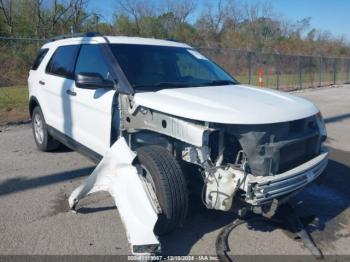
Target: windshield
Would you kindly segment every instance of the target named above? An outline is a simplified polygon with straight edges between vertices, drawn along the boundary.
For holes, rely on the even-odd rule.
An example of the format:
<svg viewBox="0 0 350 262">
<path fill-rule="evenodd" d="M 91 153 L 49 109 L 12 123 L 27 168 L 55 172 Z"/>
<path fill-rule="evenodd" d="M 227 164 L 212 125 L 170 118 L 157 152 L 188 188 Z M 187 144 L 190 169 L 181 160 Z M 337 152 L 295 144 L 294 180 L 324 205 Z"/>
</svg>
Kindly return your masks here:
<svg viewBox="0 0 350 262">
<path fill-rule="evenodd" d="M 194 49 L 181 48 L 177 47 L 125 44 L 111 44 L 111 49 L 113 53 L 120 65 L 129 82 L 136 91 L 151 91 L 169 88 L 179 88 L 201 86 L 237 84 L 237 81 L 217 65 L 203 56 Z"/>
</svg>

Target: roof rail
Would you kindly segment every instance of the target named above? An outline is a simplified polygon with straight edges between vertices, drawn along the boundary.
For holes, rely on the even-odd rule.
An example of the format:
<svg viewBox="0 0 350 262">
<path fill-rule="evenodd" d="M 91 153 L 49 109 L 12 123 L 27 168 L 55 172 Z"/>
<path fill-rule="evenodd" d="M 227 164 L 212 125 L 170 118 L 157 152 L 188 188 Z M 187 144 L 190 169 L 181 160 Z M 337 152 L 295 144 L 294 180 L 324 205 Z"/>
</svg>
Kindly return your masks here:
<svg viewBox="0 0 350 262">
<path fill-rule="evenodd" d="M 84 33 L 81 33 L 67 34 L 53 37 L 49 39 L 48 38 L 48 42 L 51 42 L 63 39 L 73 38 L 78 37 L 94 37 L 98 36 L 102 37 L 108 42 L 107 38 L 101 34 L 97 32 L 88 32 Z"/>
<path fill-rule="evenodd" d="M 180 41 L 173 38 L 167 38 L 164 40 L 169 41 L 176 42 L 179 43 L 183 43 L 181 42 Z"/>
</svg>

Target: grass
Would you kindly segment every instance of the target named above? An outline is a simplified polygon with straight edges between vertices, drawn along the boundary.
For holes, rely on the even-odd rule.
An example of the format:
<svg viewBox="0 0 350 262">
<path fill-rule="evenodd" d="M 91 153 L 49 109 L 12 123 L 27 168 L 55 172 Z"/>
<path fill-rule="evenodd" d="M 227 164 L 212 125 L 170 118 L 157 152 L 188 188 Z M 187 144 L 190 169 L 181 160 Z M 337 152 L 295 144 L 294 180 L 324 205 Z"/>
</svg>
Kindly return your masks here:
<svg viewBox="0 0 350 262">
<path fill-rule="evenodd" d="M 300 76 L 297 74 L 281 74 L 279 77 L 279 89 L 284 91 L 288 91 L 300 88 Z M 302 79 L 302 88 L 317 87 L 320 85 L 320 77 L 318 73 L 308 73 L 301 75 Z M 277 84 L 277 78 L 276 74 L 265 74 L 263 78 L 264 85 L 265 87 L 276 88 Z M 333 73 L 326 73 L 322 75 L 321 86 L 325 86 L 333 84 Z M 347 74 L 342 72 L 337 74 L 336 79 L 336 84 L 342 84 L 347 82 Z M 248 75 L 236 75 L 237 80 L 243 83 L 248 83 L 249 78 Z M 258 76 L 252 73 L 251 81 L 251 85 L 258 86 Z"/>
<path fill-rule="evenodd" d="M 12 87 L 0 87 L 0 125 L 6 124 L 10 122 L 24 121 L 29 119 L 28 110 L 28 91 L 27 87 L 23 86 L 14 86 Z"/>
</svg>

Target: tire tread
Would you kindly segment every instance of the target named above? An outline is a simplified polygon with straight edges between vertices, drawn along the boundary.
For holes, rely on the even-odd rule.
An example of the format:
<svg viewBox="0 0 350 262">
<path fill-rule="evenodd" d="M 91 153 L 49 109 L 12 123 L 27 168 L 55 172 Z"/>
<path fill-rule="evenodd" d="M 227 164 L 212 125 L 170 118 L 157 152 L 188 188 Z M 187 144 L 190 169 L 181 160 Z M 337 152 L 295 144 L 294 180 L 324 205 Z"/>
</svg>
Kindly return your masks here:
<svg viewBox="0 0 350 262">
<path fill-rule="evenodd" d="M 160 187 L 158 192 L 156 192 L 158 198 L 160 198 L 161 206 L 165 216 L 167 218 L 159 231 L 159 235 L 167 233 L 174 229 L 178 225 L 183 223 L 186 217 L 188 209 L 188 199 L 187 184 L 185 178 L 179 165 L 175 158 L 164 148 L 160 146 L 153 145 L 141 147 L 137 151 L 141 163 L 144 161 L 151 165 L 153 170 L 156 169 L 159 175 L 155 178 L 153 173 L 152 178 L 158 180 Z M 159 196 L 158 194 L 163 194 L 163 196 Z"/>
</svg>

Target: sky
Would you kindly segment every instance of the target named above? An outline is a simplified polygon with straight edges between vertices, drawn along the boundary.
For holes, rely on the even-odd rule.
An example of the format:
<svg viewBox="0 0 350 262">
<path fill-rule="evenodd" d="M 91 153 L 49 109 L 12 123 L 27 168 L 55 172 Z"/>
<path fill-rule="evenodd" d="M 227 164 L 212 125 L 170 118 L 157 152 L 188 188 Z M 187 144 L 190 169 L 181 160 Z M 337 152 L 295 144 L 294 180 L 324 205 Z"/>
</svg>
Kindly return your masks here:
<svg viewBox="0 0 350 262">
<path fill-rule="evenodd" d="M 291 22 L 295 22 L 304 18 L 311 17 L 311 27 L 324 31 L 328 31 L 333 35 L 337 37 L 344 36 L 348 42 L 350 39 L 350 0 L 270 0 L 269 2 L 272 6 L 275 12 L 280 15 L 285 19 Z M 102 14 L 106 21 L 111 21 L 116 4 L 118 0 L 90 0 L 90 9 Z M 193 15 L 193 19 L 200 14 L 207 3 L 215 4 L 216 0 L 195 0 L 197 8 L 195 14 Z M 241 0 L 241 2 L 256 3 L 261 0 Z M 150 1 L 163 1 L 161 0 L 147 0 Z"/>
</svg>

